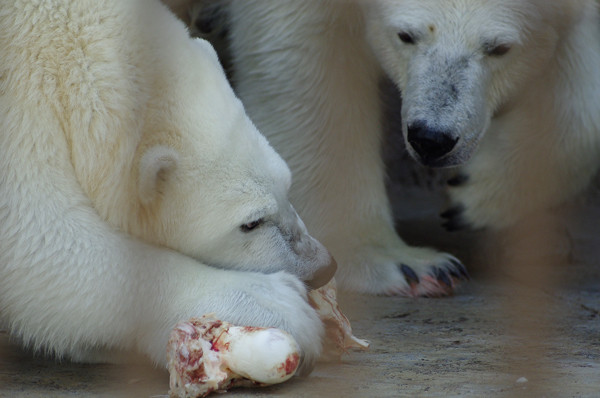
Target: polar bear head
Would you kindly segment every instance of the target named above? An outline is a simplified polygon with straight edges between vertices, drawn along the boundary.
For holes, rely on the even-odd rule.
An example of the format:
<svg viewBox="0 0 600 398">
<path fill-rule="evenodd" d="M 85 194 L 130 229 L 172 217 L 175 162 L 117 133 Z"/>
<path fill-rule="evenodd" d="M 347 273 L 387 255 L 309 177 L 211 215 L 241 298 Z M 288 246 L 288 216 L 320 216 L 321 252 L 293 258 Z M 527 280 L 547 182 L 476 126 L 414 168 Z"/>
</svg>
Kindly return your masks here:
<svg viewBox="0 0 600 398">
<path fill-rule="evenodd" d="M 335 273 L 335 263 L 325 248 L 310 236 L 287 199 L 291 176 L 286 164 L 254 126 L 228 82 L 214 50 L 207 41 L 191 38 L 184 25 L 159 2 L 148 2 L 144 8 L 137 2 L 124 1 L 96 7 L 97 18 L 87 28 L 78 30 L 77 40 L 71 40 L 69 35 L 62 35 L 69 57 L 52 56 L 65 65 L 51 70 L 66 71 L 59 78 L 43 80 L 50 86 L 43 91 L 53 96 L 53 103 L 65 104 L 61 112 L 74 173 L 97 213 L 112 226 L 148 242 L 175 250 L 216 267 L 268 273 L 286 271 L 299 277 L 313 287 L 326 283 Z M 87 13 L 87 3 L 67 2 L 76 11 L 81 8 Z"/>
<path fill-rule="evenodd" d="M 401 89 L 403 100 L 403 132 L 407 147 L 412 156 L 425 165 L 440 167 L 461 164 L 469 159 L 493 118 L 518 105 L 519 97 L 536 78 L 555 52 L 561 33 L 568 25 L 573 16 L 577 1 L 509 0 L 375 0 L 365 2 L 369 40 L 387 73 Z"/>
<path fill-rule="evenodd" d="M 288 166 L 253 125 L 229 84 L 212 47 L 204 40 L 190 38 L 182 25 L 172 17 L 158 20 L 162 28 L 132 24 L 140 33 L 129 38 L 126 51 L 106 51 L 102 44 L 88 47 L 85 60 L 95 77 L 95 97 L 85 93 L 76 104 L 82 116 L 71 119 L 83 122 L 78 131 L 88 131 L 70 136 L 73 163 L 81 185 L 100 215 L 112 225 L 143 240 L 178 251 L 215 267 L 262 272 L 286 271 L 299 277 L 312 287 L 318 287 L 332 278 L 336 266 L 328 251 L 309 234 L 287 198 L 291 177 Z M 164 16 L 164 10 L 150 7 L 145 12 Z"/>
<path fill-rule="evenodd" d="M 150 100 L 150 117 L 146 122 L 146 138 L 138 149 L 139 156 L 134 167 L 138 168 L 137 189 L 139 204 L 134 222 L 129 225 L 129 230 L 147 240 L 166 246 L 217 267 L 266 272 L 287 271 L 317 287 L 327 282 L 335 271 L 335 263 L 325 248 L 309 234 L 287 198 L 292 175 L 285 162 L 272 148 L 246 115 L 243 107 L 232 91 L 212 47 L 202 39 L 190 39 L 190 50 L 185 56 L 170 58 L 179 60 L 172 71 L 165 65 L 166 74 L 161 75 L 165 82 L 156 96 Z"/>
</svg>

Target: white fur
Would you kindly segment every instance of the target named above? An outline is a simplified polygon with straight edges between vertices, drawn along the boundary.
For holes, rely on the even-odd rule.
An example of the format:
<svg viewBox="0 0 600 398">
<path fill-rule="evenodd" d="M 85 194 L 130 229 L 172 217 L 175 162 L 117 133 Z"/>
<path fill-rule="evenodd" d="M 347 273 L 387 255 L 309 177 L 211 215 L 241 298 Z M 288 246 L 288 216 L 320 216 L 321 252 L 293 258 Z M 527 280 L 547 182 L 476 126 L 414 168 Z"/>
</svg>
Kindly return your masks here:
<svg viewBox="0 0 600 398">
<path fill-rule="evenodd" d="M 158 145 L 148 150 L 143 154 L 139 164 L 138 191 L 139 199 L 142 204 L 146 205 L 155 200 L 159 192 L 161 181 L 169 177 L 168 174 L 172 173 L 177 167 L 179 159 L 178 153 L 174 150 L 166 146 L 162 146 Z"/>
<path fill-rule="evenodd" d="M 296 338 L 304 355 L 304 369 L 309 369 L 319 353 L 322 324 L 306 300 L 306 288 L 299 278 L 308 280 L 330 265 L 331 259 L 324 247 L 311 237 L 287 200 L 290 170 L 251 123 L 227 82 L 212 47 L 206 42 L 189 38 L 184 26 L 157 0 L 52 0 L 17 0 L 0 5 L 0 152 L 0 320 L 14 336 L 36 349 L 78 360 L 114 359 L 113 349 L 138 349 L 163 365 L 168 331 L 179 321 L 209 313 L 236 324 L 280 327 Z M 264 221 L 255 230 L 242 232 L 241 225 L 260 219 Z"/>
<path fill-rule="evenodd" d="M 312 0 L 223 0 L 230 17 L 231 48 L 235 86 L 253 120 L 287 162 L 295 175 L 290 197 L 311 232 L 331 250 L 340 265 L 337 277 L 342 288 L 375 293 L 415 294 L 397 268 L 402 264 L 412 267 L 422 280 L 432 273 L 432 268 L 446 269 L 452 256 L 427 249 L 407 247 L 394 232 L 392 218 L 384 187 L 384 173 L 380 152 L 381 127 L 378 82 L 385 72 L 403 90 L 403 128 L 413 120 L 425 119 L 436 129 L 449 131 L 453 139 L 460 139 L 452 152 L 434 165 L 443 166 L 463 165 L 461 172 L 469 176 L 468 182 L 450 190 L 453 203 L 464 206 L 463 221 L 474 226 L 502 227 L 514 222 L 528 212 L 556 204 L 583 188 L 598 168 L 600 117 L 600 62 L 598 6 L 596 0 L 366 0 L 362 1 Z M 417 38 L 414 45 L 402 43 L 397 33 L 408 30 Z M 435 284 L 416 293 L 435 294 L 447 292 Z M 497 46 L 511 46 L 507 55 L 488 56 Z M 410 145 L 406 144 L 414 158 L 421 161 Z"/>
</svg>

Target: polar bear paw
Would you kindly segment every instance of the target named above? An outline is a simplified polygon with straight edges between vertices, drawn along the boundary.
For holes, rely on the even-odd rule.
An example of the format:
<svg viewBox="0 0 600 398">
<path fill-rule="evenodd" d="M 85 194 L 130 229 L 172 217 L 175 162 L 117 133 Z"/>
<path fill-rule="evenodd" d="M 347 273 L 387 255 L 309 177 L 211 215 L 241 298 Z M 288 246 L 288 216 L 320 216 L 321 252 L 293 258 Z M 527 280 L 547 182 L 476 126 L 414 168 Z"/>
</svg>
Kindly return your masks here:
<svg viewBox="0 0 600 398">
<path fill-rule="evenodd" d="M 236 300 L 231 300 L 236 305 L 228 309 L 229 315 L 228 320 L 234 324 L 277 328 L 282 329 L 291 334 L 300 346 L 302 359 L 298 374 L 305 375 L 310 372 L 321 353 L 321 339 L 324 333 L 323 326 L 315 310 L 309 305 L 305 285 L 295 276 L 282 272 L 265 275 L 248 275 L 230 290 Z"/>
<path fill-rule="evenodd" d="M 412 252 L 418 250 L 424 253 L 410 259 L 397 263 L 397 268 L 401 273 L 404 283 L 391 287 L 385 294 L 413 297 L 440 297 L 452 295 L 459 283 L 471 279 L 466 268 L 460 261 L 450 254 L 436 252 L 429 249 L 423 249 L 411 248 Z"/>
<path fill-rule="evenodd" d="M 449 231 L 455 231 L 470 228 L 470 224 L 466 217 L 464 204 L 454 202 L 454 200 L 452 205 L 440 214 L 443 220 L 442 226 Z M 463 186 L 468 180 L 468 175 L 464 174 L 459 174 L 446 181 L 450 192 L 450 196 L 452 196 L 452 192 L 458 187 Z"/>
<path fill-rule="evenodd" d="M 447 231 L 472 230 L 490 227 L 494 229 L 507 227 L 515 223 L 520 218 L 522 207 L 515 200 L 514 190 L 510 184 L 503 183 L 501 178 L 494 178 L 490 175 L 485 178 L 479 175 L 467 173 L 463 171 L 447 181 L 448 194 L 450 199 L 450 206 L 439 215 L 444 219 L 442 225 Z"/>
<path fill-rule="evenodd" d="M 362 257 L 372 261 L 346 263 L 347 267 L 339 267 L 336 278 L 341 289 L 364 293 L 413 297 L 440 297 L 452 295 L 459 284 L 470 279 L 466 267 L 455 257 L 446 253 L 441 253 L 431 249 L 406 246 L 393 250 L 395 254 L 386 256 L 376 255 Z"/>
<path fill-rule="evenodd" d="M 462 281 L 471 279 L 465 267 L 461 262 L 454 258 L 449 258 L 447 263 L 440 266 L 430 266 L 428 271 L 420 275 L 411 267 L 405 264 L 400 264 L 400 270 L 408 284 L 408 287 L 400 288 L 397 294 L 412 297 L 439 297 L 452 295 L 456 286 Z"/>
</svg>

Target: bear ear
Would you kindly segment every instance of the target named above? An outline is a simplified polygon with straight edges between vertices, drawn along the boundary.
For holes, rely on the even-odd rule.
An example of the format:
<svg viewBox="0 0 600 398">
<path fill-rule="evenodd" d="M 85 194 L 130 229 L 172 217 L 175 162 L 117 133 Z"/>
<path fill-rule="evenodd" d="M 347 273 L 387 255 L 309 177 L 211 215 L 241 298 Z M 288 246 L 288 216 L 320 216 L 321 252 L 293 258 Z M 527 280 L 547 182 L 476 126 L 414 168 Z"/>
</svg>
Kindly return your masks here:
<svg viewBox="0 0 600 398">
<path fill-rule="evenodd" d="M 160 145 L 152 147 L 145 152 L 140 160 L 138 180 L 138 192 L 142 203 L 146 204 L 154 200 L 160 192 L 162 184 L 177 167 L 179 159 L 178 152 L 170 147 Z"/>
</svg>

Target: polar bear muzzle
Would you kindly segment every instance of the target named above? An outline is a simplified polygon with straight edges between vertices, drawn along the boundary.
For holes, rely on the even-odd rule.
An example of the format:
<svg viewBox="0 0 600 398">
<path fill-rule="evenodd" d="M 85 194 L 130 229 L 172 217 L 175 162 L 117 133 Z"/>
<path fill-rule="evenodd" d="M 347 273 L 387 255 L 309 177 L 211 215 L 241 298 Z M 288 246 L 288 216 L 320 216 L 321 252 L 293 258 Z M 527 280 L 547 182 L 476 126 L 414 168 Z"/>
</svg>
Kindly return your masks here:
<svg viewBox="0 0 600 398">
<path fill-rule="evenodd" d="M 318 289 L 326 284 L 332 279 L 336 272 L 337 268 L 337 263 L 333 257 L 330 257 L 330 263 L 324 267 L 316 271 L 313 275 L 311 280 L 306 281 L 307 286 L 312 289 Z"/>
</svg>

